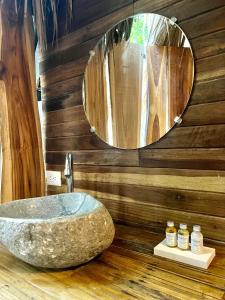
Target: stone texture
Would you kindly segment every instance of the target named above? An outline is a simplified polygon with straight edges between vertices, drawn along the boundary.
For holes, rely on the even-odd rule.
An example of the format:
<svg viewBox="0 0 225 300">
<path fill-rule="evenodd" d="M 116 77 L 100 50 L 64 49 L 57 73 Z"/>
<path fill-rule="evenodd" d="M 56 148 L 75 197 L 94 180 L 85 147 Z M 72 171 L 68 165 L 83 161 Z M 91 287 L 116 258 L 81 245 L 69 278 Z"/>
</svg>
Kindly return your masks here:
<svg viewBox="0 0 225 300">
<path fill-rule="evenodd" d="M 0 241 L 13 255 L 30 264 L 38 267 L 51 268 L 64 268 L 78 265 L 87 262 L 99 254 L 111 244 L 114 237 L 115 231 L 112 219 L 104 205 L 89 195 L 84 193 L 70 193 L 16 201 L 6 204 L 0 205 Z"/>
</svg>

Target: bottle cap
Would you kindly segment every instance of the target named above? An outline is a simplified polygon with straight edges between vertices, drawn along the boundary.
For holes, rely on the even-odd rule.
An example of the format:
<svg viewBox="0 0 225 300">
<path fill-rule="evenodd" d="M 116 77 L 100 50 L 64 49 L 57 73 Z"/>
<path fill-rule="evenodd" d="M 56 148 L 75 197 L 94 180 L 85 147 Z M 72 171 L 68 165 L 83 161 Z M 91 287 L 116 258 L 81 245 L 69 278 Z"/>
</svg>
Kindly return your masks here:
<svg viewBox="0 0 225 300">
<path fill-rule="evenodd" d="M 180 229 L 187 229 L 187 224 L 180 224 Z"/>
<path fill-rule="evenodd" d="M 194 225 L 193 227 L 193 231 L 195 231 L 200 232 L 201 230 L 201 226 L 199 225 Z"/>
<path fill-rule="evenodd" d="M 172 221 L 167 221 L 167 226 L 170 227 L 174 227 L 174 222 Z"/>
</svg>

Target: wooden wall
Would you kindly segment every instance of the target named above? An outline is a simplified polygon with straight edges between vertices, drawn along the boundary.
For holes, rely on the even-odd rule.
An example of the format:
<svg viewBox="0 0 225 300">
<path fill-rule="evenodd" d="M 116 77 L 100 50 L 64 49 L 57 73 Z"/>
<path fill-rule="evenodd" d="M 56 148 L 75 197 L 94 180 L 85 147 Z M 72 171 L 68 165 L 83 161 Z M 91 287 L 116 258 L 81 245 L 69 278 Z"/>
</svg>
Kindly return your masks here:
<svg viewBox="0 0 225 300">
<path fill-rule="evenodd" d="M 164 230 L 166 220 L 171 219 L 178 223 L 182 221 L 190 224 L 202 224 L 203 232 L 207 238 L 225 242 L 225 103 L 225 0 L 206 1 L 202 0 L 137 0 L 132 5 L 132 0 L 99 1 L 101 0 L 83 1 L 76 0 L 74 10 L 79 17 L 72 33 L 62 36 L 57 47 L 47 50 L 41 59 L 43 102 L 45 113 L 46 145 L 47 170 L 63 170 L 65 153 L 70 150 L 74 155 L 74 165 L 75 190 L 88 192 L 100 199 L 110 211 L 115 221 L 158 231 Z M 158 142 L 141 150 L 123 151 L 109 147 L 91 132 L 83 110 L 81 94 L 82 78 L 90 49 L 95 45 L 100 36 L 114 24 L 132 14 L 142 12 L 154 12 L 170 17 L 175 16 L 189 39 L 194 51 L 196 72 L 194 87 L 190 102 L 183 118 L 183 122 Z M 49 193 L 65 192 L 65 180 L 63 179 L 64 186 L 58 188 L 48 187 Z"/>
</svg>

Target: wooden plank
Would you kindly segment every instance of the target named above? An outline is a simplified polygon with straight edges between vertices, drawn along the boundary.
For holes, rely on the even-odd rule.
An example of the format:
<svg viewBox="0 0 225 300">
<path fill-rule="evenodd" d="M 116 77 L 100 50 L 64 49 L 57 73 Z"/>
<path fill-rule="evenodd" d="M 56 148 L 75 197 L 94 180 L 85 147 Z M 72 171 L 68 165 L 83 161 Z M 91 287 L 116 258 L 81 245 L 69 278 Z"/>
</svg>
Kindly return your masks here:
<svg viewBox="0 0 225 300">
<path fill-rule="evenodd" d="M 71 45 L 71 47 L 67 49 L 61 51 L 61 52 L 53 54 L 46 60 L 42 63 L 38 64 L 40 65 L 40 74 L 42 74 L 48 72 L 49 70 L 58 66 L 66 64 L 75 60 L 80 60 L 85 57 L 89 58 L 89 51 L 94 48 L 98 41 L 100 37 L 96 37 L 81 44 L 77 46 L 78 45 Z"/>
<path fill-rule="evenodd" d="M 214 32 L 225 29 L 225 22 L 224 18 L 225 10 L 225 6 L 223 6 L 212 11 L 202 14 L 190 19 L 179 23 L 182 29 L 185 33 L 187 35 L 188 39 L 192 39 L 200 36 Z"/>
<path fill-rule="evenodd" d="M 68 122 L 51 125 L 47 125 L 46 127 L 43 127 L 43 129 L 45 133 L 46 138 L 64 137 L 73 136 L 79 136 L 86 135 L 90 134 L 90 125 L 88 121 L 86 120 L 76 120 L 74 121 Z"/>
<path fill-rule="evenodd" d="M 34 285 L 29 282 L 24 278 L 14 277 L 10 270 L 1 265 L 0 276 L 0 287 L 1 285 L 0 294 L 0 299 L 9 300 L 22 300 L 35 299 L 33 300 L 40 299 L 47 300 L 51 298 L 52 299 L 58 299 L 53 295 L 55 294 L 49 294 L 42 290 L 37 286 Z"/>
<path fill-rule="evenodd" d="M 225 113 L 224 115 L 225 107 L 225 101 L 220 101 L 222 102 L 217 102 L 201 104 L 190 106 L 188 106 L 188 107 L 182 118 L 183 120 L 181 126 L 190 126 L 207 125 L 220 124 L 224 124 L 225 122 Z"/>
<path fill-rule="evenodd" d="M 161 298 L 164 294 L 161 294 L 160 298 L 157 297 L 149 298 L 147 293 L 145 299 L 179 299 L 181 298 L 182 300 L 187 299 L 200 299 L 201 297 L 200 295 L 196 295 L 196 292 L 202 291 L 201 294 L 203 293 L 207 298 L 209 293 L 205 294 L 203 291 L 203 287 L 200 286 L 202 280 L 196 280 L 195 285 L 193 285 L 193 290 L 189 288 L 186 293 L 182 290 L 185 289 L 184 282 L 189 279 L 184 276 L 181 281 L 174 282 L 176 286 L 175 291 L 173 294 L 174 288 L 172 283 L 175 278 L 174 277 L 175 273 L 168 271 L 165 273 L 163 269 L 158 268 L 154 266 L 154 262 L 157 266 L 156 262 L 157 258 L 152 257 L 153 259 L 152 263 L 146 260 L 146 265 L 147 271 L 144 267 L 142 272 L 146 274 L 143 278 L 143 282 L 151 283 L 151 288 L 155 291 L 157 290 L 157 287 L 153 285 L 152 284 L 159 284 L 164 291 L 168 293 L 166 298 Z M 123 273 L 131 274 L 140 272 L 140 268 L 136 268 L 134 263 L 135 259 L 131 260 L 128 255 L 126 258 L 126 262 L 123 266 L 122 261 L 124 260 L 124 256 L 118 253 L 114 257 L 114 251 L 109 254 L 112 254 L 111 258 L 112 262 L 110 265 L 115 267 L 115 269 L 123 271 Z M 140 283 L 134 279 L 130 282 L 129 286 L 133 288 L 133 289 L 137 289 Z M 211 295 L 209 299 L 213 299 L 211 297 L 219 297 L 220 300 L 223 293 L 216 293 L 215 291 Z M 104 262 L 108 261 L 109 257 L 108 253 L 104 254 L 101 259 Z M 204 274 L 200 274 L 200 278 L 204 278 Z M 170 288 L 171 294 L 169 292 L 166 288 Z M 173 298 L 167 298 L 170 294 Z M 220 282 L 219 278 L 215 281 Z M 157 281 L 154 279 L 156 275 Z M 182 291 L 183 295 L 180 295 L 181 291 Z M 143 267 L 143 264 L 139 265 Z M 186 274 L 189 272 L 186 270 Z M 170 262 L 165 262 L 165 264 Z M 152 275 L 155 274 L 155 276 Z"/>
<path fill-rule="evenodd" d="M 212 1 L 198 0 L 193 1 L 187 0 L 183 0 L 168 6 L 167 7 L 163 9 L 158 11 L 157 13 L 167 17 L 170 18 L 174 16 L 178 19 L 177 23 L 179 24 L 183 21 L 190 18 L 196 17 L 199 15 L 220 7 L 225 6 L 225 1 L 223 0 L 216 0 Z"/>
<path fill-rule="evenodd" d="M 152 145 L 145 147 L 148 148 L 177 148 L 221 148 L 225 147 L 225 124 L 219 125 L 206 125 L 202 126 L 184 127 L 176 127 L 160 140 Z"/>
<path fill-rule="evenodd" d="M 109 15 L 114 11 L 121 9 L 125 6 L 132 4 L 132 0 L 116 0 L 108 2 L 104 0 L 77 0 L 77 1 L 73 6 L 73 12 L 74 16 L 76 16 L 73 20 L 71 27 L 76 29 L 81 27 L 86 26 L 95 20 L 107 15 Z"/>
<path fill-rule="evenodd" d="M 210 170 L 225 170 L 225 148 L 213 148 L 209 149 L 199 148 L 194 149 L 190 148 L 190 149 L 139 149 L 140 157 L 140 166 L 148 168 L 166 168 L 187 169 Z"/>
<path fill-rule="evenodd" d="M 128 224 L 133 225 L 137 224 L 145 228 L 149 228 L 155 231 L 163 233 L 165 225 L 168 219 L 173 220 L 176 224 L 183 223 L 187 223 L 190 229 L 195 224 L 199 224 L 202 228 L 203 233 L 205 237 L 212 239 L 219 240 L 225 242 L 224 230 L 225 224 L 225 218 L 193 213 L 193 212 L 180 211 L 152 206 L 143 203 L 139 204 L 134 202 L 123 202 L 113 199 L 108 195 L 100 195 L 100 193 L 89 191 L 89 194 L 98 198 L 106 207 L 109 211 L 115 221 L 121 222 L 124 224 Z M 120 208 L 122 207 L 126 206 L 125 210 Z"/>
<path fill-rule="evenodd" d="M 89 55 L 88 55 L 72 61 L 71 62 L 59 65 L 54 68 L 51 69 L 41 75 L 41 84 L 42 88 L 46 88 L 45 87 L 56 83 L 62 81 L 64 81 L 71 78 L 83 75 L 86 65 L 88 61 Z"/>
<path fill-rule="evenodd" d="M 89 40 L 102 35 L 106 32 L 113 26 L 124 19 L 133 14 L 133 5 L 128 5 L 110 14 L 96 20 L 86 26 L 80 28 L 68 34 L 63 36 L 59 39 L 57 43 L 57 47 L 49 45 L 47 51 L 41 53 L 40 62 L 47 60 L 51 56 L 61 52 L 73 46 L 81 44 Z"/>
<path fill-rule="evenodd" d="M 67 94 L 63 96 L 54 98 L 49 100 L 43 101 L 42 102 L 42 108 L 44 112 L 48 112 L 63 109 L 72 108 L 75 106 L 82 105 L 82 93 L 81 89 L 78 89 L 78 90 L 74 92 L 70 92 Z"/>
<path fill-rule="evenodd" d="M 120 183 L 121 184 L 147 186 L 167 188 L 180 189 L 211 192 L 216 192 L 225 193 L 225 171 L 207 170 L 177 169 L 154 168 L 130 167 L 102 166 L 90 166 L 80 165 L 75 168 L 74 176 L 75 180 L 107 183 L 116 184 Z"/>
<path fill-rule="evenodd" d="M 138 150 L 129 150 L 109 149 L 106 150 L 91 150 L 85 151 L 81 150 L 77 151 L 72 151 L 73 159 L 73 164 L 100 165 L 106 165 L 129 166 L 139 166 L 139 157 Z M 46 153 L 46 163 L 49 164 L 64 165 L 65 159 L 66 151 L 56 152 L 58 151 L 50 151 Z M 76 166 L 73 167 L 76 168 Z"/>
<path fill-rule="evenodd" d="M 210 81 L 196 82 L 194 85 L 193 91 L 192 93 L 191 100 L 190 104 L 196 104 L 213 102 L 221 100 L 225 100 L 225 78 L 217 78 L 219 79 L 208 80 Z"/>
<path fill-rule="evenodd" d="M 194 54 L 197 59 L 215 55 L 221 54 L 225 52 L 225 30 L 221 30 L 221 31 L 210 33 L 210 34 L 195 38 L 191 40 L 192 49 L 194 50 Z"/>
<path fill-rule="evenodd" d="M 106 149 L 111 148 L 110 146 L 101 140 L 96 135 L 92 134 L 88 135 L 82 136 L 73 136 L 58 138 L 50 138 L 46 139 L 46 151 L 64 151 L 85 150 L 89 150 Z"/>
<path fill-rule="evenodd" d="M 68 93 L 72 93 L 77 91 L 81 89 L 83 78 L 83 76 L 75 76 L 77 77 L 70 78 L 70 79 L 58 82 L 55 84 L 49 85 L 42 89 L 42 98 L 44 101 L 47 100 L 51 100 L 56 98 L 61 97 L 68 95 Z"/>
<path fill-rule="evenodd" d="M 183 211 L 191 213 L 197 213 L 207 215 L 211 215 L 224 218 L 225 216 L 225 197 L 224 193 L 203 192 L 187 190 L 183 189 L 160 187 L 143 186 L 134 184 L 126 184 L 90 181 L 84 181 L 76 180 L 76 176 L 75 178 L 74 185 L 76 189 L 81 189 L 90 192 L 95 193 L 95 196 L 102 198 L 102 194 L 106 198 L 112 199 L 119 202 L 121 206 L 126 205 L 129 203 L 134 203 L 164 208 L 168 208 L 179 211 Z M 63 179 L 63 184 L 66 184 L 64 177 Z M 214 208 L 212 213 L 212 207 Z M 124 211 L 125 215 L 126 211 Z"/>
<path fill-rule="evenodd" d="M 155 0 L 151 1 L 145 0 L 139 0 L 134 2 L 134 12 L 135 14 L 139 13 L 143 13 L 150 12 L 148 13 L 157 12 L 165 7 L 170 6 L 175 3 L 179 2 L 179 0 Z"/>
<path fill-rule="evenodd" d="M 201 59 L 197 61 L 196 66 L 196 80 L 199 81 L 216 79 L 220 77 L 225 77 L 225 53 L 218 55 Z"/>
<path fill-rule="evenodd" d="M 78 105 L 80 106 L 75 106 L 71 108 L 70 107 L 66 109 L 60 109 L 55 111 L 51 111 L 47 113 L 45 113 L 44 118 L 44 124 L 47 125 L 52 125 L 75 121 L 86 120 L 85 111 L 84 113 L 83 105 Z"/>
<path fill-rule="evenodd" d="M 114 253 L 117 253 L 122 256 L 131 257 L 135 260 L 144 263 L 148 264 L 149 269 L 154 268 L 162 270 L 166 270 L 170 274 L 177 274 L 177 273 L 181 274 L 182 278 L 188 278 L 193 280 L 199 283 L 203 282 L 208 284 L 208 286 L 214 286 L 220 287 L 223 292 L 224 289 L 223 285 L 224 283 L 224 279 L 211 273 L 211 269 L 213 269 L 212 265 L 208 271 L 203 270 L 203 271 L 189 266 L 168 260 L 160 258 L 156 256 L 151 256 L 151 262 L 149 262 L 149 255 L 144 255 L 141 253 L 130 251 L 130 248 L 127 250 L 121 247 L 117 247 L 113 245 L 110 250 Z M 149 232 L 149 237 L 151 234 Z"/>
</svg>

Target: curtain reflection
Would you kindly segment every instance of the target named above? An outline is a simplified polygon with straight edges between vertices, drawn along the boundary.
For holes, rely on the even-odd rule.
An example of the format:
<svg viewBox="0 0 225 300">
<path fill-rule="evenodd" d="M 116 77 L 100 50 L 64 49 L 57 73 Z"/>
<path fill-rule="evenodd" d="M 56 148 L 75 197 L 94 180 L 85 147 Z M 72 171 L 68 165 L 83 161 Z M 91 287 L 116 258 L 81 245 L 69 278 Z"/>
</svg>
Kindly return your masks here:
<svg viewBox="0 0 225 300">
<path fill-rule="evenodd" d="M 189 98 L 193 79 L 193 59 L 190 45 L 182 31 L 170 20 L 162 16 L 151 14 L 143 14 L 122 22 L 105 35 L 95 48 L 85 72 L 84 87 L 84 104 L 86 113 L 91 125 L 96 128 L 96 133 L 106 142 L 116 147 L 133 149 L 143 147 L 156 141 L 166 133 L 174 124 L 174 118 L 182 113 Z"/>
</svg>

